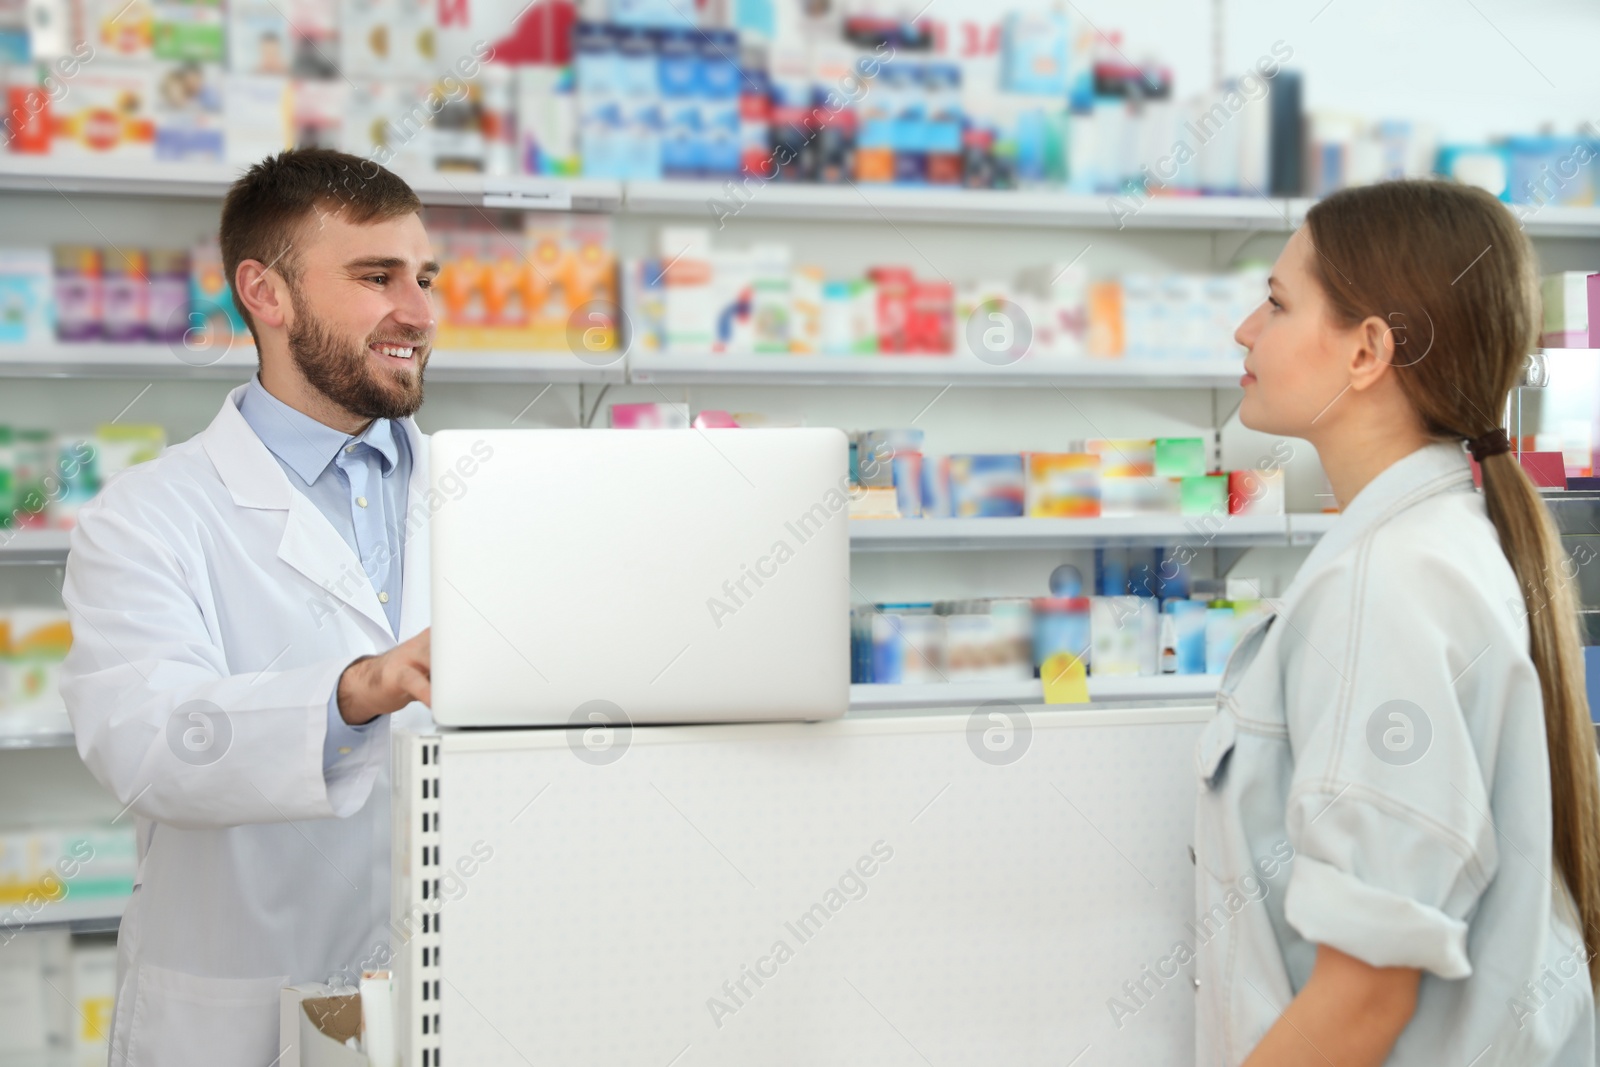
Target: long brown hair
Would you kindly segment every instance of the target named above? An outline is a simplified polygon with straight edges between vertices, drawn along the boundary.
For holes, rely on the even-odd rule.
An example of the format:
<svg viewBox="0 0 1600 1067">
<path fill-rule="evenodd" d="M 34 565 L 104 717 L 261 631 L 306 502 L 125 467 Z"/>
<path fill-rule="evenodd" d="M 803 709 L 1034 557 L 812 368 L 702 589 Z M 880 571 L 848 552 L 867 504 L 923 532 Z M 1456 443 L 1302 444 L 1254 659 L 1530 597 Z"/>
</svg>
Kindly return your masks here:
<svg viewBox="0 0 1600 1067">
<path fill-rule="evenodd" d="M 1396 343 L 1393 365 L 1401 387 L 1432 435 L 1468 440 L 1500 427 L 1507 400 L 1536 341 L 1541 319 L 1534 252 L 1508 210 L 1482 189 L 1440 181 L 1406 180 L 1342 190 L 1312 206 L 1306 218 L 1315 272 L 1336 320 L 1349 327 L 1374 315 L 1389 323 Z M 1600 769 L 1586 696 L 1576 601 L 1555 524 L 1514 454 L 1487 456 L 1481 465 L 1486 509 L 1526 599 L 1531 656 L 1540 680 L 1550 772 L 1554 861 L 1575 903 L 1595 985 L 1600 988 Z"/>
</svg>

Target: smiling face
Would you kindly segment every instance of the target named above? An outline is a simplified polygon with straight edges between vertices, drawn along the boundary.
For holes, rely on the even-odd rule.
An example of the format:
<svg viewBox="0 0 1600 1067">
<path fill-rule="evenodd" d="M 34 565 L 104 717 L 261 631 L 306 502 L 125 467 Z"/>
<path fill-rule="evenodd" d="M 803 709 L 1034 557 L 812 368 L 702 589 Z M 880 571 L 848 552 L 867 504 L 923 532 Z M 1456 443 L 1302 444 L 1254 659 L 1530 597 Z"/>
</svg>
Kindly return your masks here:
<svg viewBox="0 0 1600 1067">
<path fill-rule="evenodd" d="M 1314 247 L 1302 229 L 1293 235 L 1273 267 L 1268 298 L 1236 329 L 1235 340 L 1247 350 L 1239 419 L 1249 429 L 1278 435 L 1314 439 L 1319 425 L 1339 415 L 1335 401 L 1343 399 L 1352 382 L 1350 359 L 1352 336 L 1332 321 L 1319 279 L 1312 274 Z"/>
<path fill-rule="evenodd" d="M 289 353 L 297 369 L 314 390 L 346 412 L 361 419 L 407 417 L 420 407 L 423 395 L 422 378 L 436 330 L 432 286 L 438 272 L 423 225 L 416 213 L 355 225 L 332 213 L 323 213 L 305 224 L 295 275 L 289 286 L 290 312 L 284 319 Z"/>
</svg>

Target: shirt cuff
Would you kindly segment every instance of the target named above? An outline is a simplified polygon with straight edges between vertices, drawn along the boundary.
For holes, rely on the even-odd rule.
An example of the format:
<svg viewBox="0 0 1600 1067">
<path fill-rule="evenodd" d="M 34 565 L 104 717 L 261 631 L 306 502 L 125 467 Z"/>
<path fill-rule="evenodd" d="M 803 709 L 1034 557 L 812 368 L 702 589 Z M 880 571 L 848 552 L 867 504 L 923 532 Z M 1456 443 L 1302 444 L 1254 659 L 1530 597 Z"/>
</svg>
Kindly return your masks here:
<svg viewBox="0 0 1600 1067">
<path fill-rule="evenodd" d="M 325 776 L 333 767 L 357 748 L 368 733 L 371 722 L 354 727 L 343 719 L 338 707 L 336 683 L 327 705 L 327 726 L 323 751 L 323 770 Z"/>
<path fill-rule="evenodd" d="M 1402 966 L 1420 968 L 1446 979 L 1466 978 L 1473 973 L 1466 946 L 1467 924 L 1417 900 L 1370 885 L 1333 866 L 1302 853 L 1296 856 L 1285 900 L 1285 919 L 1308 941 L 1325 944 L 1376 967 Z"/>
</svg>

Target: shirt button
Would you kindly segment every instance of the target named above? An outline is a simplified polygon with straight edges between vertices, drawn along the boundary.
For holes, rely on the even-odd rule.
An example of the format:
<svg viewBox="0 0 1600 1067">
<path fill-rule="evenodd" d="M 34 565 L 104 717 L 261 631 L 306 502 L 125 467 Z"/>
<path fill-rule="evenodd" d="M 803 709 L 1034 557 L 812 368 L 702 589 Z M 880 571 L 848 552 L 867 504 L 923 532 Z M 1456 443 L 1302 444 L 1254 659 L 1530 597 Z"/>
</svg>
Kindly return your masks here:
<svg viewBox="0 0 1600 1067">
<path fill-rule="evenodd" d="M 357 496 L 356 501 L 357 505 L 362 508 L 368 507 L 367 500 L 364 496 Z"/>
<path fill-rule="evenodd" d="M 1188 848 L 1188 853 L 1190 857 L 1192 865 L 1197 865 L 1197 856 L 1194 848 L 1191 844 Z"/>
<path fill-rule="evenodd" d="M 353 750 L 350 747 L 346 746 L 338 748 L 338 754 L 342 756 L 347 755 Z"/>
<path fill-rule="evenodd" d="M 380 603 L 387 604 L 389 598 L 387 593 L 380 591 L 378 597 Z"/>
<path fill-rule="evenodd" d="M 356 448 L 356 445 L 352 444 L 345 447 L 344 452 L 348 454 L 354 452 Z"/>
</svg>

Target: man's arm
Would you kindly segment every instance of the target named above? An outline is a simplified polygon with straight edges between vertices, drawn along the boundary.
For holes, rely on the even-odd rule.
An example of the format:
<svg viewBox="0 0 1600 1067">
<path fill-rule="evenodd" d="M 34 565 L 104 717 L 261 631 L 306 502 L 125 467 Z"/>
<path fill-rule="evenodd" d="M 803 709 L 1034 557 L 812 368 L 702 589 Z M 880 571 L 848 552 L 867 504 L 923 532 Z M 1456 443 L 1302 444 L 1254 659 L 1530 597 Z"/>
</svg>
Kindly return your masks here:
<svg viewBox="0 0 1600 1067">
<path fill-rule="evenodd" d="M 62 673 L 62 693 L 72 719 L 79 753 L 93 774 L 123 804 L 143 816 L 180 827 L 220 827 L 350 815 L 364 806 L 386 753 L 369 750 L 325 780 L 321 759 L 329 696 L 351 666 L 348 655 L 334 655 L 292 668 L 232 674 L 223 651 L 214 641 L 176 553 L 145 524 L 98 500 L 85 508 L 75 529 L 63 593 L 75 637 Z M 366 709 L 389 707 L 404 694 L 394 687 L 395 668 L 369 667 L 352 677 L 354 700 Z M 415 668 L 419 644 L 426 662 L 426 637 L 394 660 Z M 232 611 L 260 610 L 256 605 L 229 605 Z"/>
</svg>

